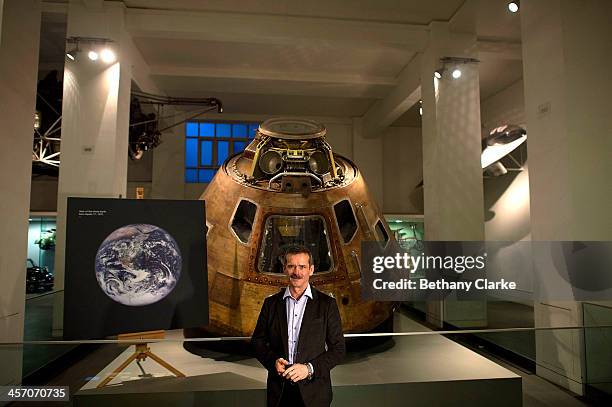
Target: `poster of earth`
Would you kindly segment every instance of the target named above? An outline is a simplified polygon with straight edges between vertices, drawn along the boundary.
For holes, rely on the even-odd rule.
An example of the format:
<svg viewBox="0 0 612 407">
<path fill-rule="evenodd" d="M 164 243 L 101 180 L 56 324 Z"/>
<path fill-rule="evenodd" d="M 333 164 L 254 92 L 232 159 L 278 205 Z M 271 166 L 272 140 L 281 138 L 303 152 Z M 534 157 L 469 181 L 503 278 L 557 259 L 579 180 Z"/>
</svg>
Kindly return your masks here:
<svg viewBox="0 0 612 407">
<path fill-rule="evenodd" d="M 142 200 L 102 198 L 68 198 L 66 229 L 64 311 L 64 339 L 97 339 L 127 333 L 203 326 L 208 324 L 205 212 L 204 201 Z"/>
</svg>

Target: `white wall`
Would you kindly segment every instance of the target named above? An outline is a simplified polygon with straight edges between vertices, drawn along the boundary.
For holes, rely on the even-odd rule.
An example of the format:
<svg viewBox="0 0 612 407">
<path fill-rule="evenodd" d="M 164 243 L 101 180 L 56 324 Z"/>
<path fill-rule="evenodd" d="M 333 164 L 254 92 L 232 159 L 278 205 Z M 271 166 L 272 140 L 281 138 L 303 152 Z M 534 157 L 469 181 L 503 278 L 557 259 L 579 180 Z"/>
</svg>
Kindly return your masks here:
<svg viewBox="0 0 612 407">
<path fill-rule="evenodd" d="M 384 205 L 383 209 L 384 213 L 403 214 L 423 214 L 423 195 L 415 191 L 415 187 L 423 178 L 422 165 L 422 139 L 420 127 L 388 127 L 385 131 L 383 137 L 383 183 Z"/>
<path fill-rule="evenodd" d="M 506 279 L 517 283 L 517 290 L 501 290 L 489 293 L 500 299 L 518 302 L 528 305 L 533 305 L 533 267 L 530 250 L 526 242 L 531 240 L 531 233 L 529 203 L 529 184 L 528 165 L 520 172 L 510 172 L 499 177 L 484 179 L 485 201 L 485 240 L 491 241 L 518 242 L 505 245 L 501 251 L 494 253 L 488 252 L 488 262 L 487 278 L 494 280 Z"/>
<path fill-rule="evenodd" d="M 485 239 L 489 241 L 498 241 L 517 242 L 523 240 L 531 240 L 530 212 L 529 201 L 529 174 L 528 167 L 526 164 L 522 172 L 511 172 L 498 177 L 488 177 L 484 179 Z M 496 280 L 503 278 L 517 283 L 517 291 L 499 291 L 494 294 L 499 298 L 533 305 L 532 295 L 533 291 L 532 266 L 531 262 L 520 262 L 520 244 L 510 244 L 502 250 L 489 256 L 488 263 L 492 266 L 488 272 L 488 278 Z M 488 133 L 493 128 L 506 124 L 525 125 L 523 81 L 520 80 L 482 102 L 481 107 L 481 114 L 483 130 Z"/>
<path fill-rule="evenodd" d="M 507 123 L 525 125 L 524 98 L 524 93 L 523 82 L 522 79 L 504 89 L 492 96 L 481 102 L 481 120 L 483 129 L 487 132 L 494 128 Z"/>
<path fill-rule="evenodd" d="M 184 173 L 185 125 L 181 124 L 166 131 L 162 135 L 161 144 L 152 151 L 152 160 L 151 197 L 157 199 L 193 199 L 186 197 L 186 185 L 184 181 Z M 186 118 L 182 114 L 171 116 L 164 124 L 168 126 Z M 178 113 L 171 108 L 163 111 L 167 115 L 172 115 Z"/>
<path fill-rule="evenodd" d="M 484 179 L 485 215 L 485 235 L 487 240 L 498 241 L 514 241 L 530 239 L 530 220 L 529 199 L 528 166 L 520 173 L 511 173 L 498 177 L 492 177 Z M 523 82 L 521 80 L 485 100 L 481 104 L 481 115 L 483 126 L 483 131 L 488 133 L 492 129 L 501 125 L 510 124 L 525 126 Z M 530 136 L 528 131 L 527 148 Z"/>
<path fill-rule="evenodd" d="M 380 209 L 384 207 L 383 179 L 383 138 L 380 134 L 375 137 L 365 137 L 364 118 L 353 118 L 352 123 L 352 159 L 359 169 L 368 187 L 369 191 Z"/>
</svg>

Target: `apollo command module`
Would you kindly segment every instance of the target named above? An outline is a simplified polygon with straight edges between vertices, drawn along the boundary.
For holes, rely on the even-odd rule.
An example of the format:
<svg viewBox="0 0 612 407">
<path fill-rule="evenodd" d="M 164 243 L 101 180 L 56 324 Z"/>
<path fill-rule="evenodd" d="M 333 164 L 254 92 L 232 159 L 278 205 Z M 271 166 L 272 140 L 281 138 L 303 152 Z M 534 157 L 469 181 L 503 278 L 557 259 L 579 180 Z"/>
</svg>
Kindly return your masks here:
<svg viewBox="0 0 612 407">
<path fill-rule="evenodd" d="M 227 159 L 218 171 L 201 198 L 206 202 L 209 325 L 200 329 L 185 329 L 185 337 L 205 335 L 250 336 L 254 329 L 264 299 L 287 285 L 287 279 L 283 273 L 280 258 L 286 246 L 295 243 L 308 245 L 314 255 L 315 272 L 309 281 L 315 288 L 336 297 L 345 333 L 370 331 L 392 320 L 394 303 L 366 301 L 361 298 L 361 280 L 360 254 L 362 241 L 377 241 L 385 247 L 394 237 L 369 191 L 357 166 L 346 158 L 334 153 L 325 138 L 326 128 L 316 122 L 299 119 L 271 119 L 261 124 L 254 139 L 244 151 Z"/>
</svg>

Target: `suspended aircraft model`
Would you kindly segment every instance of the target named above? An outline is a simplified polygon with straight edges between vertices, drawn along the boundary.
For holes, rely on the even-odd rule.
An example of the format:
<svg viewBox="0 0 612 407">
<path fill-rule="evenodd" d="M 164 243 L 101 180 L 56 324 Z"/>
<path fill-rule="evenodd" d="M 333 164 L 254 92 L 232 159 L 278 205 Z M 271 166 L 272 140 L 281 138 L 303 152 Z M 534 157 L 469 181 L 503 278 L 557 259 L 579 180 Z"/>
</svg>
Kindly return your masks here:
<svg viewBox="0 0 612 407">
<path fill-rule="evenodd" d="M 527 139 L 527 133 L 525 129 L 517 125 L 508 124 L 497 127 L 490 131 L 489 134 L 482 138 L 481 145 L 482 150 L 481 157 L 481 165 L 484 176 L 491 176 L 495 177 L 504 175 L 510 171 L 523 171 L 526 160 L 525 152 L 519 148 L 524 144 Z M 423 185 L 423 179 L 415 186 L 414 191 L 422 191 Z M 518 158 L 514 156 L 518 151 Z"/>
</svg>

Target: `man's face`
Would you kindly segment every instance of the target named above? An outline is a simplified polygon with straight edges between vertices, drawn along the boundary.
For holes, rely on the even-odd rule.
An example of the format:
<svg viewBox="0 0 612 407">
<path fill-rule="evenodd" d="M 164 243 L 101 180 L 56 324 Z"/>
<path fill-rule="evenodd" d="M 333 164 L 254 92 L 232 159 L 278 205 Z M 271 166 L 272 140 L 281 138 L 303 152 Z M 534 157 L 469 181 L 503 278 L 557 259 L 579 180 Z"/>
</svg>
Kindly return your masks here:
<svg viewBox="0 0 612 407">
<path fill-rule="evenodd" d="M 284 268 L 284 272 L 289 278 L 289 286 L 297 290 L 305 290 L 308 284 L 310 276 L 314 273 L 314 265 L 309 265 L 309 255 L 306 253 L 298 253 L 296 254 L 288 254 L 286 257 L 286 262 Z"/>
</svg>

